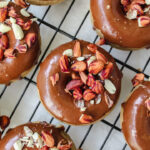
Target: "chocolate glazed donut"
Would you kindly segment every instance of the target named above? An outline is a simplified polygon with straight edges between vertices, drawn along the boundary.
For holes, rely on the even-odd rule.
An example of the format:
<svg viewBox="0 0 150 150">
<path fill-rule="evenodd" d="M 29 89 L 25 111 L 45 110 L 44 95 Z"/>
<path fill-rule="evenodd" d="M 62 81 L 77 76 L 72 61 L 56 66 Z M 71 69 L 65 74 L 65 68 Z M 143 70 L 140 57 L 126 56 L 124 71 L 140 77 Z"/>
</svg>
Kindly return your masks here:
<svg viewBox="0 0 150 150">
<path fill-rule="evenodd" d="M 59 127 L 56 127 L 52 125 L 45 122 L 39 122 L 35 123 L 27 123 L 16 127 L 12 129 L 9 129 L 5 136 L 0 140 L 0 150 L 25 150 L 23 149 L 32 150 L 46 150 L 50 149 L 65 150 L 76 150 L 74 144 L 69 136 L 65 133 L 64 128 L 63 126 Z"/>
<path fill-rule="evenodd" d="M 150 47 L 150 34 L 148 34 L 150 31 L 150 25 L 147 26 L 143 28 L 140 28 L 138 25 L 137 20 L 131 20 L 127 19 L 123 11 L 121 4 L 121 0 L 91 0 L 90 5 L 92 18 L 93 24 L 99 36 L 104 36 L 105 40 L 114 46 L 126 50 L 130 49 L 131 50 L 136 50 L 140 48 Z"/>
<path fill-rule="evenodd" d="M 122 106 L 122 130 L 124 134 L 126 140 L 132 150 L 149 150 L 150 148 L 150 114 L 149 116 L 150 110 L 150 83 L 149 81 L 145 81 L 135 88 L 127 100 Z"/>
<path fill-rule="evenodd" d="M 5 8 L 0 8 L 3 9 L 7 9 L 8 17 L 3 24 L 10 26 L 11 30 L 6 33 L 5 34 L 0 36 L 0 41 L 2 37 L 3 35 L 7 36 L 8 38 L 8 44 L 7 49 L 1 50 L 0 52 L 5 52 L 4 53 L 2 57 L 2 53 L 0 53 L 0 60 L 1 58 L 0 65 L 0 84 L 8 84 L 13 81 L 20 78 L 20 77 L 24 77 L 29 71 L 37 62 L 38 57 L 40 53 L 40 49 L 41 43 L 39 28 L 37 23 L 33 20 L 32 19 L 34 18 L 33 15 L 28 16 L 23 16 L 21 13 L 22 8 L 14 3 L 10 2 Z M 23 32 L 24 36 L 21 40 L 16 39 L 14 32 L 15 33 L 21 31 L 19 30 L 13 31 L 12 27 L 12 23 L 9 22 L 5 23 L 5 22 L 9 20 L 11 17 L 11 21 L 14 21 L 14 26 L 16 27 L 20 26 L 20 28 Z"/>
<path fill-rule="evenodd" d="M 51 52 L 41 65 L 40 67 L 40 71 L 37 78 L 37 86 L 39 90 L 41 101 L 47 110 L 55 117 L 60 120 L 69 124 L 78 125 L 89 124 L 93 123 L 98 120 L 103 118 L 111 109 L 116 103 L 119 97 L 121 88 L 121 82 L 122 74 L 119 70 L 114 60 L 110 54 L 101 48 L 97 47 L 95 44 L 91 44 L 85 41 L 77 40 L 78 41 L 73 41 L 62 45 L 57 48 Z M 80 46 L 82 52 L 78 51 L 81 57 L 77 57 L 78 61 L 74 57 L 70 57 L 73 61 L 69 63 L 78 62 L 76 63 L 84 66 L 79 65 L 79 69 L 87 66 L 82 60 L 86 59 L 85 61 L 91 61 L 91 66 L 96 66 L 92 62 L 97 63 L 96 59 L 92 50 L 96 51 L 98 48 L 97 53 L 101 55 L 103 60 L 107 59 L 106 66 L 112 65 L 113 67 L 112 71 L 110 72 L 108 77 L 108 73 L 103 70 L 105 75 L 107 74 L 107 81 L 111 84 L 110 87 L 115 89 L 112 95 L 108 91 L 104 90 L 104 79 L 102 80 L 98 79 L 101 77 L 95 77 L 95 75 L 86 75 L 87 71 L 78 74 L 74 72 L 67 73 L 67 68 L 62 68 L 60 68 L 61 60 L 67 57 L 67 52 L 71 51 L 72 56 L 72 49 L 78 49 Z M 76 84 L 82 84 L 82 88 L 74 88 L 77 90 L 73 92 L 73 96 L 69 89 L 72 83 L 73 87 Z M 95 86 L 94 89 L 91 90 L 89 83 L 89 81 L 94 82 Z M 100 89 L 100 98 L 95 98 Z M 61 69 L 65 69 L 66 73 L 61 71 Z M 90 60 L 94 57 L 95 61 Z M 80 79 L 79 74 L 81 75 L 82 81 Z M 91 51 L 89 50 L 91 45 Z M 66 56 L 63 56 L 65 52 Z M 97 78 L 96 82 L 94 78 Z M 83 82 L 86 84 L 83 86 Z M 97 62 L 102 62 L 101 60 Z M 100 63 L 98 67 L 102 64 Z M 87 84 L 85 83 L 87 80 Z M 85 101 L 81 99 L 85 99 Z M 66 62 L 67 65 L 67 59 Z M 83 91 L 83 96 L 82 94 Z"/>
<path fill-rule="evenodd" d="M 60 3 L 64 1 L 65 0 L 25 0 L 23 1 L 27 2 L 31 4 L 38 5 L 51 5 Z M 18 3 L 22 3 L 22 0 L 14 0 Z"/>
</svg>

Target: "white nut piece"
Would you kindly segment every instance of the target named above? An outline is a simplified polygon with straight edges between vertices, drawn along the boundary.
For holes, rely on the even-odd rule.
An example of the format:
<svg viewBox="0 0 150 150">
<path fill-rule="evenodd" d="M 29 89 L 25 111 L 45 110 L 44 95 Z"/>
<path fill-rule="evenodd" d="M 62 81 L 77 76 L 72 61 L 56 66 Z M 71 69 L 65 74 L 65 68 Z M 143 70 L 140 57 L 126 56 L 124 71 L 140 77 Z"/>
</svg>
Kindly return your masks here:
<svg viewBox="0 0 150 150">
<path fill-rule="evenodd" d="M 26 17 L 30 17 L 30 15 L 24 8 L 20 10 L 20 12 L 22 15 L 22 16 Z"/>
<path fill-rule="evenodd" d="M 8 5 L 9 1 L 4 1 L 0 2 L 0 8 L 6 7 Z"/>
<path fill-rule="evenodd" d="M 29 128 L 30 127 L 24 126 L 24 130 L 25 134 L 27 137 L 31 137 L 33 135 L 33 131 Z"/>
<path fill-rule="evenodd" d="M 82 61 L 85 60 L 85 57 L 78 57 L 77 59 L 78 61 Z"/>
<path fill-rule="evenodd" d="M 132 10 L 130 9 L 127 13 L 127 18 L 130 19 L 130 20 L 138 18 L 137 17 L 137 10 Z"/>
<path fill-rule="evenodd" d="M 64 55 L 69 56 L 67 57 L 72 57 L 73 55 L 73 53 L 72 49 L 68 49 L 64 51 L 63 54 Z"/>
<path fill-rule="evenodd" d="M 96 60 L 96 57 L 95 56 L 91 56 L 87 62 L 88 66 L 95 60 Z"/>
<path fill-rule="evenodd" d="M 116 90 L 116 88 L 112 82 L 110 80 L 106 79 L 105 81 L 104 79 L 104 86 L 107 91 L 111 94 L 115 94 Z"/>
<path fill-rule="evenodd" d="M 16 19 L 15 19 L 11 17 L 10 18 L 10 22 L 13 23 L 11 24 L 16 23 Z"/>
<path fill-rule="evenodd" d="M 0 23 L 0 32 L 2 33 L 6 33 L 10 31 L 11 29 L 11 27 L 3 23 Z"/>
<path fill-rule="evenodd" d="M 145 0 L 145 3 L 148 5 L 150 5 L 150 0 Z"/>
<path fill-rule="evenodd" d="M 35 22 L 39 19 L 35 18 L 29 19 L 33 22 Z"/>
<path fill-rule="evenodd" d="M 24 34 L 22 28 L 17 24 L 13 23 L 12 26 L 13 31 L 16 39 L 18 40 L 22 40 L 24 38 Z"/>
<path fill-rule="evenodd" d="M 19 140 L 15 142 L 13 146 L 15 150 L 22 150 L 22 149 L 24 145 L 25 144 L 22 144 L 20 140 Z"/>
</svg>

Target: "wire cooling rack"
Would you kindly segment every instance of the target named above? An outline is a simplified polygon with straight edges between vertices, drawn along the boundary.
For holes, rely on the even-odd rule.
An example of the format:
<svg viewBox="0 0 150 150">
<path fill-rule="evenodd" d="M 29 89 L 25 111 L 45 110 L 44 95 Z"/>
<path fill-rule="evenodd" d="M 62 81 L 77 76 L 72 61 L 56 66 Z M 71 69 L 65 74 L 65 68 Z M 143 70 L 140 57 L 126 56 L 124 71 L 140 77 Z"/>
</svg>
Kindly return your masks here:
<svg viewBox="0 0 150 150">
<path fill-rule="evenodd" d="M 127 150 L 131 149 L 127 146 L 125 141 L 121 132 L 120 121 L 120 114 L 121 104 L 126 98 L 131 89 L 132 89 L 131 80 L 135 74 L 141 71 L 145 74 L 146 78 L 148 78 L 150 73 L 150 50 L 143 49 L 143 50 L 133 52 L 131 51 L 121 51 L 108 45 L 104 45 L 103 48 L 107 50 L 115 59 L 120 69 L 124 74 L 122 82 L 122 91 L 119 102 L 112 112 L 103 120 L 98 122 L 94 125 L 86 126 L 79 127 L 71 126 L 61 123 L 48 114 L 48 113 L 41 104 L 40 102 L 36 85 L 36 79 L 40 64 L 50 52 L 53 49 L 63 43 L 73 40 L 77 38 L 89 41 L 95 43 L 98 39 L 98 37 L 93 29 L 91 24 L 90 17 L 89 6 L 90 0 L 66 0 L 62 3 L 57 5 L 51 6 L 33 6 L 33 5 L 28 8 L 28 11 L 32 12 L 38 19 L 42 40 L 42 52 L 37 65 L 34 68 L 27 77 L 10 85 L 11 86 L 0 85 L 0 113 L 10 116 L 11 120 L 10 128 L 20 124 L 25 123 L 29 121 L 45 121 L 49 122 L 53 124 L 62 124 L 66 127 L 66 131 L 72 138 L 76 144 L 77 148 L 81 148 L 84 150 Z"/>
</svg>

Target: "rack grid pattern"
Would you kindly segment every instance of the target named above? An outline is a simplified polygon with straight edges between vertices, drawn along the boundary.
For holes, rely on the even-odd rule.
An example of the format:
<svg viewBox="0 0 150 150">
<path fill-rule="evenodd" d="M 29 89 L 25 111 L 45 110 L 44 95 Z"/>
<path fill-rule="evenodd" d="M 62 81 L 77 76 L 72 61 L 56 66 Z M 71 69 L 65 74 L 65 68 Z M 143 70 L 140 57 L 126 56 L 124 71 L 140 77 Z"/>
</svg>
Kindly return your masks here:
<svg viewBox="0 0 150 150">
<path fill-rule="evenodd" d="M 3 115 L 4 114 L 10 116 L 11 120 L 10 128 L 20 124 L 30 121 L 45 121 L 49 122 L 53 124 L 63 124 L 66 128 L 66 133 L 67 131 L 75 142 L 76 146 L 84 150 L 130 150 L 125 141 L 121 132 L 120 121 L 120 114 L 121 104 L 126 98 L 126 97 L 131 90 L 132 89 L 131 80 L 134 75 L 140 71 L 142 71 L 147 79 L 149 78 L 150 70 L 150 50 L 146 49 L 134 52 L 130 51 L 121 51 L 117 49 L 107 45 L 101 46 L 105 49 L 114 57 L 120 69 L 124 74 L 122 82 L 122 91 L 119 102 L 112 112 L 107 116 L 104 120 L 100 121 L 93 125 L 80 127 L 72 126 L 61 123 L 48 114 L 48 113 L 41 104 L 39 99 L 38 92 L 36 85 L 36 77 L 39 70 L 40 64 L 49 53 L 53 49 L 63 43 L 76 39 L 81 39 L 89 41 L 94 43 L 99 39 L 92 27 L 90 19 L 90 15 L 89 6 L 90 0 L 64 0 L 66 1 L 58 5 L 50 6 L 33 6 L 33 5 L 28 8 L 28 11 L 32 12 L 38 19 L 42 40 L 42 52 L 38 62 L 34 69 L 30 72 L 28 76 L 19 81 L 17 81 L 9 86 L 0 85 L 0 114 Z"/>
</svg>

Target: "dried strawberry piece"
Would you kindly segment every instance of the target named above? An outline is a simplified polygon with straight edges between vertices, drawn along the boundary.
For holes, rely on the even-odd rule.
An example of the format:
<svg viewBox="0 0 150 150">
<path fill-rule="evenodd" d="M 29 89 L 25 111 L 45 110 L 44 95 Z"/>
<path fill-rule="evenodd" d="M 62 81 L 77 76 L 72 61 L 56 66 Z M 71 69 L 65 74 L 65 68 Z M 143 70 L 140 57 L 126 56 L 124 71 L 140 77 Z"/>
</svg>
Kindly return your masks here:
<svg viewBox="0 0 150 150">
<path fill-rule="evenodd" d="M 0 49 L 3 49 L 4 50 L 8 48 L 8 39 L 7 35 L 3 34 L 0 38 Z"/>
<path fill-rule="evenodd" d="M 49 147 L 47 146 L 45 146 L 40 149 L 41 150 L 49 150 Z"/>
<path fill-rule="evenodd" d="M 3 7 L 5 8 L 0 8 L 0 22 L 4 22 L 6 19 L 8 11 L 7 7 Z"/>
<path fill-rule="evenodd" d="M 97 60 L 95 62 L 94 60 L 91 64 L 90 62 L 89 68 L 88 66 L 89 73 L 95 74 L 95 75 L 99 73 L 104 67 L 104 65 L 103 61 Z"/>
<path fill-rule="evenodd" d="M 114 102 L 113 102 L 107 94 L 105 91 L 104 95 L 104 99 L 109 109 L 110 108 L 112 107 Z"/>
<path fill-rule="evenodd" d="M 87 84 L 89 87 L 93 87 L 95 80 L 94 76 L 91 74 L 88 75 Z"/>
<path fill-rule="evenodd" d="M 99 80 L 96 80 L 93 85 L 92 87 L 92 91 L 98 94 L 101 94 L 102 93 L 104 89 L 103 86 Z"/>
<path fill-rule="evenodd" d="M 0 51 L 0 61 L 3 60 L 4 52 L 1 48 Z"/>
<path fill-rule="evenodd" d="M 36 34 L 34 33 L 28 33 L 25 38 L 25 40 L 29 48 L 31 48 L 31 47 L 35 42 L 37 38 Z"/>
<path fill-rule="evenodd" d="M 68 56 L 64 55 L 65 56 L 61 56 L 59 60 L 59 64 L 62 72 L 67 73 L 71 72 L 68 70 L 70 69 L 69 66 L 69 61 Z"/>
<path fill-rule="evenodd" d="M 75 62 L 73 65 L 72 63 L 71 69 L 76 72 L 82 72 L 86 70 L 86 63 L 83 61 L 79 61 Z"/>
<path fill-rule="evenodd" d="M 80 118 L 79 119 L 80 122 L 84 124 L 87 124 L 92 122 L 93 121 L 93 117 L 89 115 L 85 114 L 82 114 Z"/>
<path fill-rule="evenodd" d="M 74 80 L 80 79 L 80 77 L 77 73 L 73 72 L 71 74 L 72 79 L 76 79 Z"/>
<path fill-rule="evenodd" d="M 26 4 L 25 0 L 15 0 L 15 3 L 23 8 L 25 8 L 29 6 L 29 5 Z"/>
<path fill-rule="evenodd" d="M 131 3 L 131 1 L 129 0 L 121 0 L 121 4 L 125 7 Z"/>
<path fill-rule="evenodd" d="M 82 90 L 79 88 L 75 88 L 73 92 L 73 97 L 77 100 L 81 100 L 82 98 Z"/>
<path fill-rule="evenodd" d="M 32 20 L 30 20 L 26 22 L 23 26 L 23 30 L 29 30 L 30 29 L 32 24 Z"/>
<path fill-rule="evenodd" d="M 9 125 L 10 121 L 9 117 L 5 116 L 1 116 L 0 119 L 0 126 L 3 130 Z"/>
<path fill-rule="evenodd" d="M 55 141 L 52 135 L 52 134 L 49 133 L 51 132 L 42 131 L 42 138 L 46 146 L 48 146 L 50 148 L 54 147 Z"/>
<path fill-rule="evenodd" d="M 60 150 L 70 150 L 72 146 L 72 142 L 71 141 L 67 141 L 63 139 L 62 140 L 58 142 L 57 148 Z"/>
<path fill-rule="evenodd" d="M 4 52 L 4 56 L 7 58 L 15 58 L 15 52 L 13 48 L 8 48 L 10 49 L 6 49 Z"/>
<path fill-rule="evenodd" d="M 86 84 L 88 78 L 86 74 L 83 72 L 79 72 L 79 74 L 83 83 Z"/>
<path fill-rule="evenodd" d="M 16 23 L 21 26 L 24 26 L 24 20 L 21 18 L 16 18 Z"/>
<path fill-rule="evenodd" d="M 107 59 L 106 58 L 102 53 L 97 50 L 96 52 L 96 56 L 97 60 L 100 60 L 104 62 L 105 65 L 107 63 Z"/>
<path fill-rule="evenodd" d="M 109 62 L 106 67 L 106 68 L 101 71 L 99 75 L 100 75 L 101 80 L 104 80 L 108 78 L 113 68 L 113 63 L 111 62 Z"/>
<path fill-rule="evenodd" d="M 96 44 L 100 46 L 105 44 L 105 39 L 104 38 L 100 38 L 98 42 Z"/>
<path fill-rule="evenodd" d="M 144 12 L 142 8 L 139 4 L 131 4 L 130 8 L 132 9 L 130 10 L 136 10 L 139 15 L 145 14 L 144 13 Z"/>
<path fill-rule="evenodd" d="M 87 45 L 88 50 L 89 50 L 94 53 L 96 53 L 97 49 L 97 46 L 94 44 L 91 43 Z"/>
<path fill-rule="evenodd" d="M 76 41 L 73 49 L 74 57 L 80 57 L 81 55 L 81 51 L 80 42 L 78 41 Z"/>
<path fill-rule="evenodd" d="M 16 11 L 13 6 L 11 6 L 8 11 L 8 16 L 11 17 L 16 18 L 18 16 L 16 12 Z"/>
<path fill-rule="evenodd" d="M 27 45 L 25 44 L 21 44 L 23 45 L 19 45 L 15 48 L 17 49 L 19 53 L 26 53 L 27 51 Z"/>
<path fill-rule="evenodd" d="M 50 79 L 51 81 L 53 86 L 57 85 L 56 84 L 59 80 L 59 73 L 57 73 L 55 74 L 51 76 L 50 75 Z"/>
<path fill-rule="evenodd" d="M 90 89 L 86 89 L 88 90 L 85 90 L 83 94 L 83 98 L 85 101 L 89 101 L 95 98 L 96 96 L 96 94 Z"/>
<path fill-rule="evenodd" d="M 144 81 L 144 74 L 142 73 L 138 73 L 138 75 L 137 73 L 133 79 L 132 78 L 132 83 L 134 87 L 135 87 Z"/>
<path fill-rule="evenodd" d="M 80 87 L 84 84 L 83 83 L 81 80 L 72 80 L 66 85 L 66 89 L 69 91 L 70 90 L 76 89 L 74 88 Z"/>
</svg>

